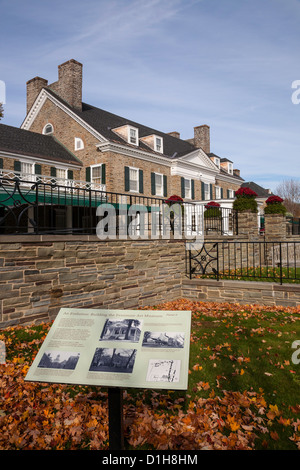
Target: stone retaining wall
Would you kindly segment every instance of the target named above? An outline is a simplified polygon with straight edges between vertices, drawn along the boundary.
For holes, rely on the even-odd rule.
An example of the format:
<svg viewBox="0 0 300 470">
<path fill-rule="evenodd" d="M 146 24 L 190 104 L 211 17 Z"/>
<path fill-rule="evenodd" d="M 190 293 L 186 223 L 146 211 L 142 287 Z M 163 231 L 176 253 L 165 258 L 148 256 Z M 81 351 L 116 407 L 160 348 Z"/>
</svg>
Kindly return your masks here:
<svg viewBox="0 0 300 470">
<path fill-rule="evenodd" d="M 185 274 L 185 240 L 152 240 L 100 241 L 96 236 L 80 235 L 53 236 L 49 235 L 39 236 L 1 236 L 0 243 L 0 329 L 12 325 L 53 320 L 61 307 L 128 309 L 154 305 L 159 303 L 184 297 L 193 300 L 220 302 L 256 303 L 266 305 L 300 306 L 300 284 L 286 284 L 282 285 L 264 282 L 220 281 L 205 279 L 188 279 Z"/>
<path fill-rule="evenodd" d="M 37 321 L 47 321 L 54 318 L 61 307 L 81 307 L 127 309 L 141 307 L 181 297 L 181 284 L 185 271 L 185 249 L 183 240 L 116 241 L 102 242 L 95 236 L 36 236 L 32 235 L 27 237 L 21 236 L 8 237 L 2 236 L 0 240 L 0 328 L 14 324 Z"/>
<path fill-rule="evenodd" d="M 187 298 L 191 300 L 213 302 L 225 302 L 247 304 L 290 306 L 296 307 L 300 305 L 300 284 L 285 284 L 281 285 L 277 283 L 237 281 L 205 279 L 194 279 L 192 280 L 185 278 L 182 284 L 182 297 Z"/>
</svg>

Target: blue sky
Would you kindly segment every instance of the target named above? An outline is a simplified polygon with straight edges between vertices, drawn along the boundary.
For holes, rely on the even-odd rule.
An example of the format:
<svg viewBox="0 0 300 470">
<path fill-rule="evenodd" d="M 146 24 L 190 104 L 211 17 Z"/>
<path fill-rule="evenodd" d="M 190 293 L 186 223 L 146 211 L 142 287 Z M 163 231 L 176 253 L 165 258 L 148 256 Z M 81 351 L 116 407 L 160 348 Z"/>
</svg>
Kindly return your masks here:
<svg viewBox="0 0 300 470">
<path fill-rule="evenodd" d="M 85 102 L 166 132 L 179 131 L 183 140 L 193 137 L 193 127 L 207 123 L 211 129 L 211 151 L 232 160 L 246 181 L 253 181 L 273 190 L 283 179 L 300 178 L 300 104 L 292 103 L 292 83 L 300 78 L 299 42 L 300 36 L 300 0 L 97 0 L 73 1 L 0 0 L 1 23 L 0 76 L 6 87 L 5 118 L 0 122 L 19 127 L 25 117 L 26 97 L 26 81 L 38 75 L 52 83 L 57 80 L 57 66 L 67 60 L 73 58 L 83 63 L 83 98 Z"/>
</svg>

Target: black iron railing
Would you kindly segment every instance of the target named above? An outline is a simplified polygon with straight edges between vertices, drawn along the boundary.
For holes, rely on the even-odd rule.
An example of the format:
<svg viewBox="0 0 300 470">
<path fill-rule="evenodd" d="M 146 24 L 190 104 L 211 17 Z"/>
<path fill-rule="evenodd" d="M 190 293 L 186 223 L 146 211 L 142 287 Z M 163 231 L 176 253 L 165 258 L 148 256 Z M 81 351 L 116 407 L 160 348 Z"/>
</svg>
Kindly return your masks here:
<svg viewBox="0 0 300 470">
<path fill-rule="evenodd" d="M 269 242 L 261 241 L 245 242 L 229 241 L 216 241 L 214 242 L 206 241 L 202 244 L 190 244 L 187 254 L 187 273 L 190 278 L 198 278 L 231 279 L 265 281 L 283 282 L 300 283 L 300 242 L 278 241 Z"/>
<path fill-rule="evenodd" d="M 287 234 L 290 235 L 300 235 L 300 218 L 296 217 L 287 217 Z"/>
</svg>

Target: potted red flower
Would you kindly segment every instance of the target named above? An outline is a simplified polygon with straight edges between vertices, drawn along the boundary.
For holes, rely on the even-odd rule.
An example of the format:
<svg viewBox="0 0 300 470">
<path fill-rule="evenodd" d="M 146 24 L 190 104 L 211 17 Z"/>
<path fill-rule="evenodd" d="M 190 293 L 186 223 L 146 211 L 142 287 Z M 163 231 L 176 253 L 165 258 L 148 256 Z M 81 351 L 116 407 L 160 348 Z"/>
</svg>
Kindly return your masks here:
<svg viewBox="0 0 300 470">
<path fill-rule="evenodd" d="M 266 201 L 266 205 L 267 205 L 264 210 L 265 214 L 281 214 L 285 215 L 287 210 L 283 204 L 283 199 L 278 196 L 274 195 L 271 195 Z"/>
<path fill-rule="evenodd" d="M 239 212 L 249 211 L 252 212 L 257 212 L 257 203 L 255 199 L 257 196 L 256 192 L 251 189 L 247 187 L 241 187 L 235 192 L 235 196 L 236 198 L 233 204 L 233 209 L 237 210 Z"/>
</svg>

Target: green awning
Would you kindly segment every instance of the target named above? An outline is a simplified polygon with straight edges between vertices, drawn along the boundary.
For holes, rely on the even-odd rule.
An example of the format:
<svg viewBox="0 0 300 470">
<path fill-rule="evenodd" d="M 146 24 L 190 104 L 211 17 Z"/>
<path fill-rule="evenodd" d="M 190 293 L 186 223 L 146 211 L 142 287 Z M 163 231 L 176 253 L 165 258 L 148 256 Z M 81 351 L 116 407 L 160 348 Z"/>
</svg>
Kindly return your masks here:
<svg viewBox="0 0 300 470">
<path fill-rule="evenodd" d="M 38 195 L 38 203 L 41 205 L 52 205 L 80 207 L 93 207 L 95 208 L 103 204 L 110 204 L 118 210 L 128 211 L 130 204 L 114 203 L 109 203 L 103 198 L 86 195 L 85 196 L 75 195 L 71 193 L 63 194 L 45 192 L 45 193 L 40 192 Z M 24 192 L 22 197 L 17 191 L 14 195 L 9 195 L 2 190 L 0 193 L 0 207 L 3 206 L 9 207 L 20 206 L 26 204 L 36 204 L 36 193 L 32 191 Z M 160 212 L 160 207 L 155 205 L 156 206 L 146 206 L 148 212 L 152 211 L 156 212 Z"/>
</svg>

